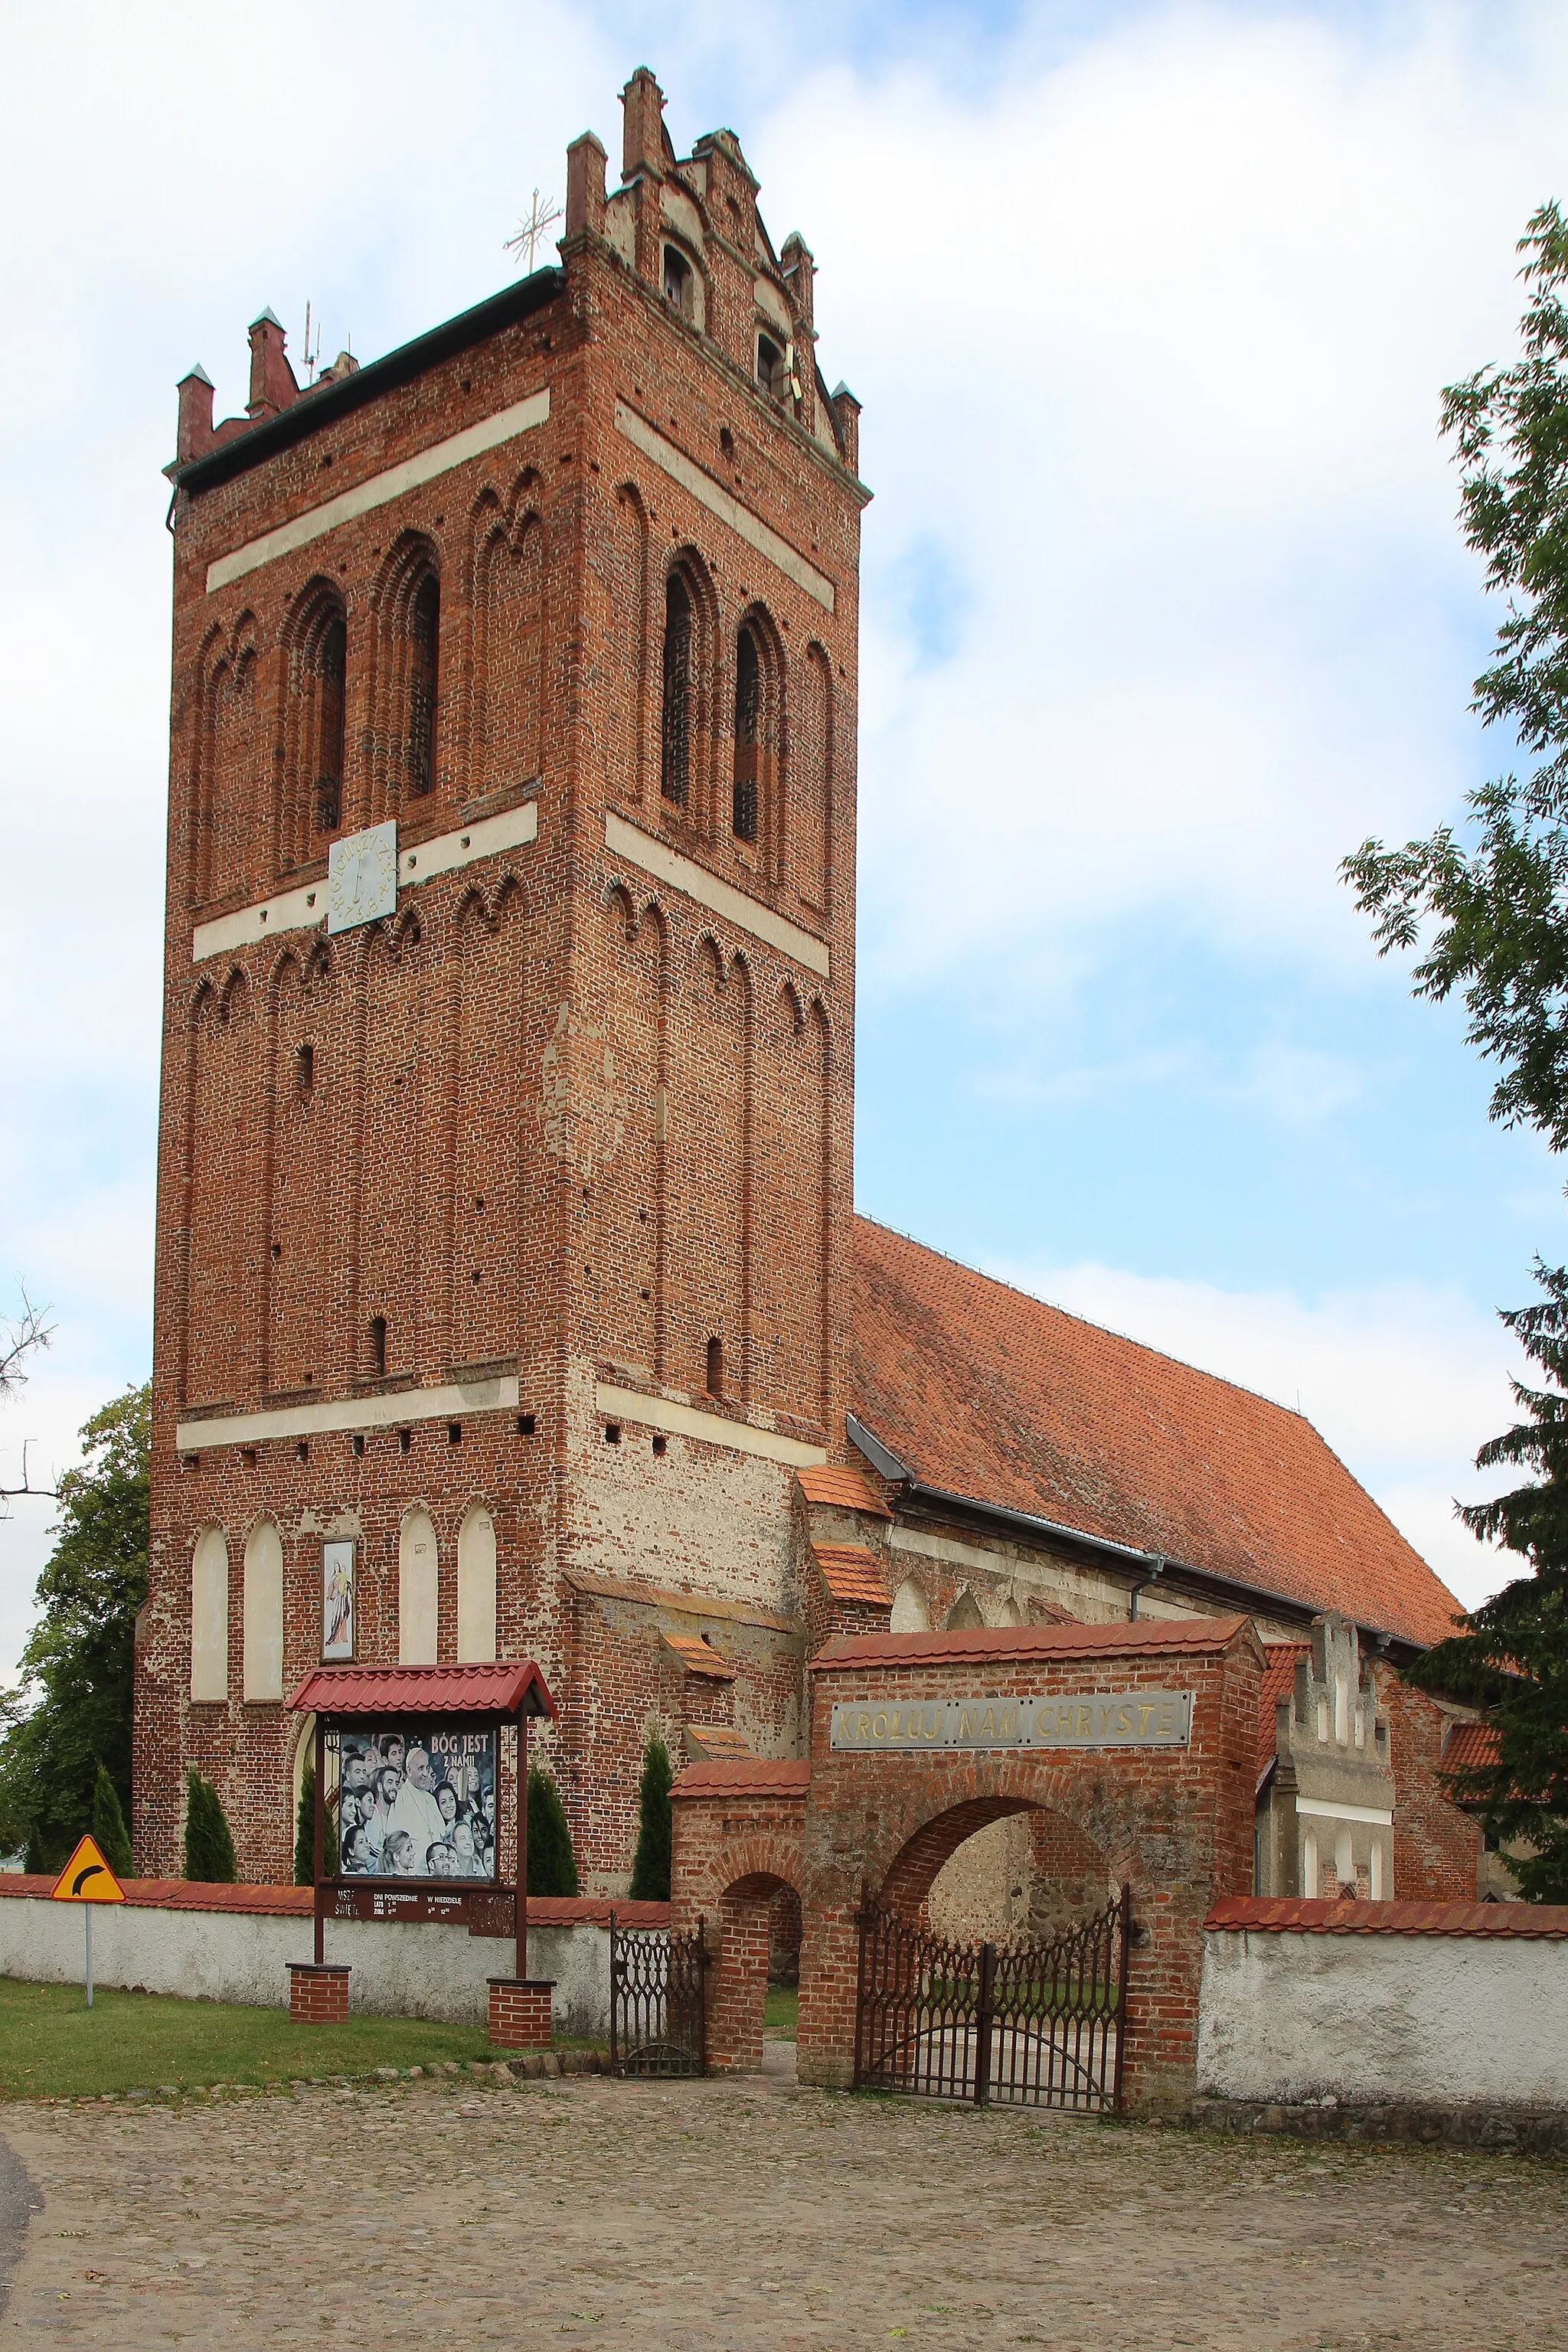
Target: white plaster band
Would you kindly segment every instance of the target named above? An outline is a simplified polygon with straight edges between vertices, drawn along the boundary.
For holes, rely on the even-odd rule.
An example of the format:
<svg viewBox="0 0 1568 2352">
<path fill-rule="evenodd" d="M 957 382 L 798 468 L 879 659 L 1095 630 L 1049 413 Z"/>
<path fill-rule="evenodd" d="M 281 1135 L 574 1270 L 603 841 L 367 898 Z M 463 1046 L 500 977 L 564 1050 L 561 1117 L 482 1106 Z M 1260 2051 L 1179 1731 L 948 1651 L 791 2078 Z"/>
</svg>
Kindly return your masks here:
<svg viewBox="0 0 1568 2352">
<path fill-rule="evenodd" d="M 538 803 L 532 800 L 404 850 L 398 859 L 398 885 L 402 888 L 535 840 L 538 833 Z M 326 885 L 324 881 L 289 891 L 196 927 L 193 935 L 193 963 L 289 931 L 317 928 L 326 918 Z"/>
<path fill-rule="evenodd" d="M 826 979 L 830 968 L 829 948 L 823 941 L 711 874 L 692 860 L 647 835 L 613 812 L 605 812 L 605 848 L 614 856 L 624 858 Z"/>
<path fill-rule="evenodd" d="M 836 608 L 835 583 L 624 402 L 616 402 L 616 423 L 617 430 L 700 504 L 832 614 Z"/>
<path fill-rule="evenodd" d="M 1393 1826 L 1392 1810 L 1321 1801 L 1297 1796 L 1294 1805 L 1298 1815 L 1349 1822 Z"/>
<path fill-rule="evenodd" d="M 341 525 L 371 511 L 485 452 L 547 421 L 551 410 L 548 387 L 389 467 L 208 564 L 205 593 L 212 593 L 254 570 L 306 545 Z"/>
<path fill-rule="evenodd" d="M 688 1437 L 721 1447 L 797 1466 L 821 1465 L 828 1460 L 826 1449 L 657 1396 L 601 1382 L 595 1384 L 595 1411 L 616 1420 Z"/>
<path fill-rule="evenodd" d="M 226 1415 L 179 1423 L 175 1430 L 175 1449 L 183 1454 L 225 1444 L 253 1444 L 264 1441 L 455 1420 L 466 1414 L 517 1409 L 520 1381 L 511 1377 L 374 1395 L 358 1399 L 299 1404 L 268 1411 Z"/>
</svg>

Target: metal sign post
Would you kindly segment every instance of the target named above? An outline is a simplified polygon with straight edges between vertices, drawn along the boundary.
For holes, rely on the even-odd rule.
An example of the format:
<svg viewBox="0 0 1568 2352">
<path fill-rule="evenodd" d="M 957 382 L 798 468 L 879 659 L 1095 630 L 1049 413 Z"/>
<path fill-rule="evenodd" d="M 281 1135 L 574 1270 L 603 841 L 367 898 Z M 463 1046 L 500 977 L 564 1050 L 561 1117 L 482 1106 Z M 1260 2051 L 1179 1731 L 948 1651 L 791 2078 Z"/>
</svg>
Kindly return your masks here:
<svg viewBox="0 0 1568 2352">
<path fill-rule="evenodd" d="M 126 1899 L 124 1891 L 109 1867 L 92 1837 L 82 1837 L 51 1891 L 51 1900 L 81 1903 L 84 1911 L 86 2007 L 90 2011 L 93 2005 L 92 1909 L 97 1903 L 121 1903 Z"/>
</svg>

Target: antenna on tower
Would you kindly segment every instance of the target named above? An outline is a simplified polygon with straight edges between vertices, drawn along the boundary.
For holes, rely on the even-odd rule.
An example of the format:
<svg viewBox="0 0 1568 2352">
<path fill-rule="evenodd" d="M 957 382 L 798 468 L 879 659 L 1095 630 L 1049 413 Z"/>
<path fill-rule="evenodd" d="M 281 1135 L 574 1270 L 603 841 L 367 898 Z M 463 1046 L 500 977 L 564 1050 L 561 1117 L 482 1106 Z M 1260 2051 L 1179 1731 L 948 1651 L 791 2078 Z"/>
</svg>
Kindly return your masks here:
<svg viewBox="0 0 1568 2352">
<path fill-rule="evenodd" d="M 308 299 L 306 308 L 303 358 L 308 373 L 308 381 L 313 383 L 318 368 L 321 340 L 321 327 L 319 320 L 315 322 L 313 345 L 311 305 Z"/>
<path fill-rule="evenodd" d="M 519 265 L 525 265 L 530 273 L 534 269 L 537 247 L 548 229 L 563 217 L 561 208 L 551 200 L 541 207 L 541 190 L 533 189 L 529 215 L 521 221 L 518 232 L 503 243 L 503 249 L 513 253 Z"/>
</svg>

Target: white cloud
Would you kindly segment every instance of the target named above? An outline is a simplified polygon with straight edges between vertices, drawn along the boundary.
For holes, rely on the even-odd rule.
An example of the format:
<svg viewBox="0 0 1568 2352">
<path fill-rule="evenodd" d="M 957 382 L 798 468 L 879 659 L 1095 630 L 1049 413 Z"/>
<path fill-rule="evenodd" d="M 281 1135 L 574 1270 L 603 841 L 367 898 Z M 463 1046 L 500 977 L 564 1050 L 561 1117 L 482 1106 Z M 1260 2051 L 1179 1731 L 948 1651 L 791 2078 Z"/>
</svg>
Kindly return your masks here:
<svg viewBox="0 0 1568 2352">
<path fill-rule="evenodd" d="M 879 501 L 868 514 L 862 782 L 868 950 L 895 974 L 962 965 L 990 950 L 1090 937 L 1131 909 L 1252 955 L 1372 970 L 1363 929 L 1336 877 L 1339 857 L 1369 830 L 1418 825 L 1458 804 L 1475 747 L 1462 711 L 1474 666 L 1475 571 L 1453 527 L 1457 484 L 1436 435 L 1438 386 L 1510 346 L 1518 306 L 1511 247 L 1531 208 L 1568 175 L 1568 25 L 1560 11 L 1422 9 L 1316 22 L 1304 14 L 1174 8 L 1124 14 L 1065 63 L 976 92 L 921 74 L 814 77 L 755 142 L 767 188 L 779 158 L 832 227 L 817 299 L 828 370 L 844 363 L 868 406 L 861 446 Z M 921 661 L 901 569 L 935 542 L 965 595 L 955 649 L 934 667 Z"/>
<path fill-rule="evenodd" d="M 1304 1413 L 1408 1539 L 1462 1601 L 1475 1601 L 1521 1569 L 1518 1560 L 1478 1542 L 1453 1517 L 1453 1503 L 1500 1491 L 1472 1467 L 1479 1445 L 1516 1419 L 1508 1377 L 1523 1360 L 1499 1322 L 1458 1291 L 1407 1282 L 1329 1293 L 1310 1302 L 1284 1290 L 1237 1292 L 1200 1281 L 1150 1277 L 1096 1263 L 1046 1269 L 992 1262 L 987 1270 L 1037 1296 Z"/>
</svg>

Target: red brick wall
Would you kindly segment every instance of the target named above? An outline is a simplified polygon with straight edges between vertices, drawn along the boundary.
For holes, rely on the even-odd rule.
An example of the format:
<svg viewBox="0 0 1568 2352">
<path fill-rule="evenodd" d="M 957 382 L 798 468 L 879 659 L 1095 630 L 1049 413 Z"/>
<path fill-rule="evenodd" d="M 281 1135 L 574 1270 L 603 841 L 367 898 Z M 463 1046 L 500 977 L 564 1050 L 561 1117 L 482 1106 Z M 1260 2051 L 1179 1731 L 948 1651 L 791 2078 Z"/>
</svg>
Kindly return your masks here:
<svg viewBox="0 0 1568 2352">
<path fill-rule="evenodd" d="M 289 1963 L 289 2009 L 291 2020 L 300 2024 L 336 2025 L 348 2022 L 350 1969 L 344 1965 Z"/>
<path fill-rule="evenodd" d="M 706 1917 L 716 1964 L 710 1980 L 710 2059 L 721 2065 L 759 2063 L 768 1903 L 782 1882 L 800 1893 L 803 1917 L 798 2059 L 804 2079 L 847 2085 L 852 2074 L 858 1963 L 856 1915 L 866 1897 L 916 1915 L 942 1864 L 973 1831 L 1008 1813 L 1040 1810 L 1065 1825 L 1062 1851 L 1079 1866 L 1087 1851 L 1101 1857 L 1112 1879 L 1131 1881 L 1139 1937 L 1131 1957 L 1124 2091 L 1134 2108 L 1180 2104 L 1194 2088 L 1203 1916 L 1217 1895 L 1251 1891 L 1253 1777 L 1262 1652 L 1249 1625 L 1209 1652 L 1128 1651 L 1110 1658 L 989 1659 L 984 1668 L 911 1656 L 908 1663 L 815 1661 L 810 1790 L 798 1799 L 751 1792 L 743 1780 L 677 1797 L 672 1924 L 680 1928 Z M 971 1693 L 980 1682 L 995 1697 L 1100 1690 L 1183 1689 L 1194 1693 L 1194 1734 L 1184 1749 L 1109 1749 L 1098 1755 L 878 1755 L 835 1753 L 828 1743 L 833 1704 L 863 1700 L 889 1706 Z"/>
<path fill-rule="evenodd" d="M 1378 1700 L 1389 1715 L 1391 1759 L 1395 1789 L 1393 1900 L 1472 1901 L 1478 1899 L 1482 1837 L 1478 1824 L 1447 1799 L 1437 1777 L 1446 1720 L 1435 1704 L 1386 1664 L 1374 1666 Z"/>
<path fill-rule="evenodd" d="M 397 1524 L 413 1503 L 429 1508 L 440 1545 L 442 1656 L 455 1643 L 456 1528 L 477 1497 L 497 1522 L 501 1654 L 534 1655 L 573 1695 L 552 1742 L 586 1882 L 609 1886 L 628 1867 L 642 1740 L 653 1702 L 641 1646 L 586 1630 L 558 1574 L 575 1563 L 788 1609 L 788 1470 L 670 1435 L 629 1482 L 593 1410 L 595 1377 L 704 1400 L 709 1337 L 723 1339 L 725 1410 L 842 1450 L 847 1317 L 839 1310 L 851 1187 L 858 490 L 851 476 L 753 387 L 751 269 L 716 249 L 706 344 L 658 299 L 658 237 L 644 234 L 636 277 L 584 227 L 569 238 L 563 289 L 357 406 L 333 408 L 258 464 L 176 495 L 168 898 L 155 1314 L 152 1571 L 138 1655 L 133 1831 L 143 1869 L 177 1869 L 184 1765 L 195 1760 L 218 1784 L 247 1874 L 288 1875 L 291 1723 L 241 1698 L 243 1543 L 258 1515 L 277 1520 L 286 1556 L 286 1687 L 319 1656 L 320 1543 L 327 1532 L 360 1538 L 360 1656 L 397 1654 Z M 396 920 L 330 939 L 306 930 L 192 963 L 192 925 L 325 877 L 325 838 L 312 831 L 300 648 L 330 581 L 347 621 L 342 832 L 396 815 L 403 850 L 537 793 L 537 842 L 401 889 Z M 549 422 L 209 594 L 209 562 L 461 428 L 548 387 Z M 754 848 L 731 837 L 727 761 L 736 628 L 761 601 L 783 670 L 785 761 Z M 713 615 L 689 803 L 675 811 L 658 790 L 659 645 L 667 562 L 682 551 L 704 579 Z M 828 979 L 605 851 L 610 807 L 828 946 Z M 196 1410 L 251 1411 L 406 1393 L 408 1452 L 386 1431 L 201 1446 L 190 1468 L 175 1459 L 174 1424 Z M 623 400 L 836 583 L 832 614 L 689 496 L 616 428 Z M 190 1554 L 205 1526 L 226 1530 L 230 1554 L 230 1699 L 190 1706 Z M 421 563 L 439 574 L 440 625 L 434 791 L 407 789 L 408 592 Z M 778 1643 L 735 1692 L 764 1746 L 799 1737 L 799 1653 Z M 518 1410 L 463 1415 L 460 1444 L 419 1413 L 421 1391 L 479 1366 L 519 1380 Z M 721 154 L 713 167 L 745 211 L 753 194 Z M 371 1358 L 374 1318 L 386 1323 L 385 1374 Z M 313 1084 L 300 1087 L 300 1045 L 314 1048 Z"/>
</svg>

